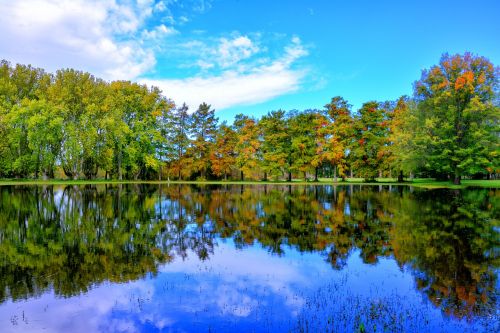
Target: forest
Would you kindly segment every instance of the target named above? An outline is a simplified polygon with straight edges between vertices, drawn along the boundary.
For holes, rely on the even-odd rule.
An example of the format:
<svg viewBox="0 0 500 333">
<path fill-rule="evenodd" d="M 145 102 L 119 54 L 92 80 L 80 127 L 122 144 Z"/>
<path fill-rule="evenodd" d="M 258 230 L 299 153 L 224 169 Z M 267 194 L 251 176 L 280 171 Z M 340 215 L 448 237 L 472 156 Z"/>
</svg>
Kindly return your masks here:
<svg viewBox="0 0 500 333">
<path fill-rule="evenodd" d="M 233 123 L 219 122 L 215 110 L 205 102 L 192 111 L 184 104 L 178 105 L 159 89 L 128 81 L 105 81 L 85 72 L 72 69 L 62 69 L 53 74 L 29 65 L 13 65 L 3 59 L 0 66 L 0 178 L 37 179 L 66 178 L 70 179 L 191 180 L 280 180 L 305 179 L 317 181 L 319 177 L 331 177 L 335 181 L 355 176 L 371 182 L 380 177 L 397 177 L 399 181 L 415 177 L 430 177 L 459 184 L 463 178 L 485 179 L 496 178 L 500 172 L 499 153 L 499 121 L 500 115 L 499 68 L 483 57 L 469 53 L 461 55 L 444 54 L 437 65 L 422 71 L 421 77 L 413 85 L 413 96 L 403 96 L 394 101 L 367 101 L 357 111 L 340 95 L 330 99 L 323 109 L 270 111 L 260 118 L 238 114 Z"/>
</svg>

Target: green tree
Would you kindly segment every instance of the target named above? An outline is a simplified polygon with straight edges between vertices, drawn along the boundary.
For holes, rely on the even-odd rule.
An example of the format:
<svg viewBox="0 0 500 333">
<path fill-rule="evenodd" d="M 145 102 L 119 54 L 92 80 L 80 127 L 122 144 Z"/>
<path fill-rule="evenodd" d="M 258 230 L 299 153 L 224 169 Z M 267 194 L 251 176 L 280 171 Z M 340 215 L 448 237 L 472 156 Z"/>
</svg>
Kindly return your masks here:
<svg viewBox="0 0 500 333">
<path fill-rule="evenodd" d="M 218 119 L 215 115 L 215 111 L 207 103 L 202 103 L 192 116 L 191 132 L 193 137 L 191 151 L 194 158 L 193 165 L 194 171 L 199 172 L 202 179 L 206 179 L 208 171 L 210 167 L 210 153 L 213 148 L 217 131 L 217 125 Z"/>
<path fill-rule="evenodd" d="M 490 173 L 499 166 L 499 157 L 498 124 L 500 113 L 499 106 L 494 104 L 499 82 L 499 68 L 494 66 L 488 59 L 469 53 L 462 55 L 443 55 L 439 64 L 423 71 L 420 80 L 415 83 L 415 96 L 418 102 L 419 114 L 419 121 L 418 144 L 423 147 L 422 152 L 425 157 L 425 168 L 441 175 L 451 175 L 455 184 L 460 184 L 461 178 L 463 174 Z"/>
<path fill-rule="evenodd" d="M 300 113 L 292 113 L 289 118 L 289 127 L 291 138 L 291 149 L 290 153 L 291 163 L 291 170 L 303 174 L 305 180 L 307 180 L 307 173 L 313 169 L 313 163 L 316 153 L 317 147 L 315 139 L 315 112 L 302 112 Z"/>
<path fill-rule="evenodd" d="M 417 169 L 421 163 L 422 156 L 418 152 L 415 141 L 417 120 L 416 115 L 416 104 L 406 96 L 402 96 L 397 101 L 394 107 L 390 108 L 388 113 L 389 123 L 388 145 L 386 148 L 386 161 L 388 169 L 396 171 L 398 182 L 403 182 L 405 173 L 408 174 Z"/>
<path fill-rule="evenodd" d="M 292 138 L 289 132 L 289 129 L 285 111 L 281 110 L 273 111 L 262 117 L 259 123 L 262 133 L 262 154 L 263 156 L 262 167 L 264 171 L 274 176 L 287 174 L 287 179 L 291 182 L 291 168 L 292 162 L 290 153 L 291 151 L 291 144 Z"/>
<path fill-rule="evenodd" d="M 170 131 L 168 135 L 175 151 L 175 157 L 176 161 L 174 167 L 178 179 L 182 179 L 182 171 L 188 169 L 186 166 L 185 155 L 190 145 L 189 133 L 192 126 L 192 118 L 188 112 L 188 106 L 184 103 L 181 107 L 173 109 L 171 121 Z"/>
<path fill-rule="evenodd" d="M 56 72 L 54 83 L 49 88 L 49 97 L 56 107 L 60 108 L 63 119 L 63 131 L 61 151 L 60 157 L 61 165 L 67 177 L 74 179 L 78 179 L 86 169 L 88 175 L 92 174 L 93 162 L 91 161 L 97 138 L 95 126 L 92 115 L 98 113 L 98 103 L 95 99 L 94 93 L 97 83 L 95 78 L 88 73 L 69 69 L 67 70 L 60 70 Z"/>
<path fill-rule="evenodd" d="M 387 144 L 388 124 L 386 119 L 384 110 L 379 103 L 372 101 L 363 104 L 354 122 L 355 134 L 355 140 L 352 151 L 353 157 L 353 167 L 359 175 L 369 181 L 373 181 L 379 172 L 383 162 L 385 153 L 385 145 Z"/>
</svg>

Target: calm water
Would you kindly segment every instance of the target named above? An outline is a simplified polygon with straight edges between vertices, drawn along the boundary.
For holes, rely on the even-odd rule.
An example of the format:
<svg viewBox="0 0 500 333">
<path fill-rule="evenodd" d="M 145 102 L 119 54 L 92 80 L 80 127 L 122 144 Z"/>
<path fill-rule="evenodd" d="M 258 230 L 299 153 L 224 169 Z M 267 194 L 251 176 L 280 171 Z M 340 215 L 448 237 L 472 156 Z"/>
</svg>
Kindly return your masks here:
<svg viewBox="0 0 500 333">
<path fill-rule="evenodd" d="M 363 332 L 499 332 L 500 189 L 451 190 L 422 190 L 405 187 L 373 186 L 182 186 L 152 185 L 108 186 L 0 187 L 0 332 Z"/>
</svg>

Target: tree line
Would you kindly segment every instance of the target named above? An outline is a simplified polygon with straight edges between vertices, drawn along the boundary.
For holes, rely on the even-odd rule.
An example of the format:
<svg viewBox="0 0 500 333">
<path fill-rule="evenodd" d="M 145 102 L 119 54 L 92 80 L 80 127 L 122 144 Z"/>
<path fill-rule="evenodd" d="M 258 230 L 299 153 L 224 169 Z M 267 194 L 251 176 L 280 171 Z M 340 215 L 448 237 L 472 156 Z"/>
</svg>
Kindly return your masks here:
<svg viewBox="0 0 500 333">
<path fill-rule="evenodd" d="M 273 110 L 259 118 L 238 114 L 232 124 L 219 121 L 210 105 L 203 103 L 192 113 L 185 104 L 179 106 L 163 95 L 157 87 L 149 87 L 128 81 L 104 81 L 88 73 L 70 69 L 58 70 L 54 75 L 28 65 L 12 65 L 4 59 L 0 66 L 0 178 L 53 178 L 63 174 L 70 179 L 174 179 L 183 180 L 206 179 L 249 179 L 256 180 L 331 177 L 336 180 L 354 176 L 373 181 L 377 177 L 398 177 L 399 181 L 414 175 L 453 180 L 457 185 L 463 177 L 488 178 L 499 174 L 499 69 L 487 59 L 470 53 L 459 55 L 443 55 L 438 65 L 423 71 L 420 79 L 414 83 L 413 97 L 403 96 L 395 101 L 368 101 L 354 112 L 347 100 L 339 96 L 333 97 L 324 108 L 301 111 Z"/>
</svg>

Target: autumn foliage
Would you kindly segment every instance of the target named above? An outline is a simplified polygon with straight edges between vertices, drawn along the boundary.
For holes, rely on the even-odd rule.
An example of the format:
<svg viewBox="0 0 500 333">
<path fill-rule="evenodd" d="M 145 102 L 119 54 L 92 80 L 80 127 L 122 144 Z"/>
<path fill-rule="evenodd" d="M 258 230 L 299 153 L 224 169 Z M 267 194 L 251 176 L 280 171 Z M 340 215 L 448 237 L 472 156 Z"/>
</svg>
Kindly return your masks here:
<svg viewBox="0 0 500 333">
<path fill-rule="evenodd" d="M 297 178 L 316 180 L 320 177 L 344 178 L 351 176 L 374 180 L 378 177 L 397 177 L 401 181 L 413 175 L 454 180 L 457 185 L 462 177 L 493 177 L 499 172 L 499 69 L 486 58 L 467 53 L 463 55 L 443 55 L 439 64 L 423 71 L 420 79 L 414 85 L 414 98 L 404 96 L 394 101 L 364 103 L 356 112 L 343 97 L 336 96 L 322 109 L 299 111 L 273 110 L 259 118 L 238 114 L 232 124 L 220 123 L 212 106 L 203 102 L 195 111 L 184 105 L 177 105 L 163 95 L 159 89 L 125 81 L 106 82 L 86 73 L 69 69 L 50 74 L 41 69 L 20 65 L 13 66 L 4 60 L 0 66 L 0 137 L 0 178 L 37 178 L 176 179 L 183 180 L 206 179 L 257 179 L 291 180 Z"/>
</svg>

